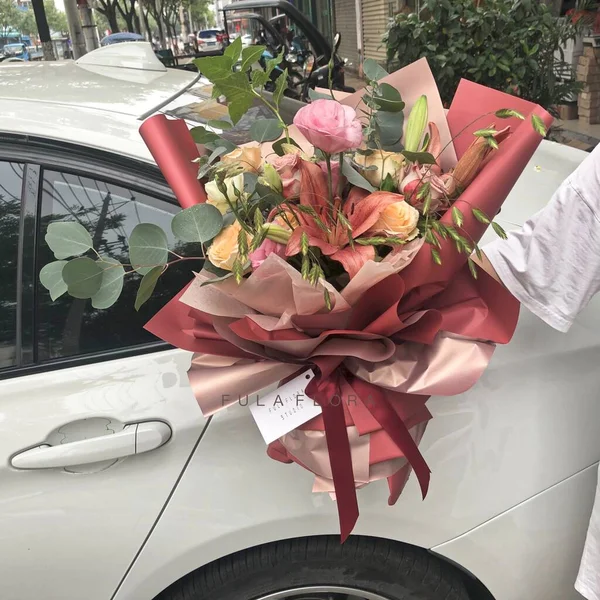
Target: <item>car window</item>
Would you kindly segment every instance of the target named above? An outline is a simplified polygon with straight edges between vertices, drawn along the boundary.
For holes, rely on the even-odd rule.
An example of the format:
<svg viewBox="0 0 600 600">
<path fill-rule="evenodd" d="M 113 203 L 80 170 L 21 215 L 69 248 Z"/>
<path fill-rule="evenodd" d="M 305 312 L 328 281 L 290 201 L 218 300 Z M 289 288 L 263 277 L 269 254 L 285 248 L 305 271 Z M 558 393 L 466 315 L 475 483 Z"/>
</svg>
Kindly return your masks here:
<svg viewBox="0 0 600 600">
<path fill-rule="evenodd" d="M 54 359 L 121 349 L 158 340 L 142 328 L 152 315 L 192 278 L 191 268 L 200 269 L 200 264 L 185 262 L 171 267 L 160 280 L 151 299 L 137 313 L 133 307 L 141 276 L 134 274 L 126 276 L 122 294 L 117 303 L 107 309 L 97 310 L 92 307 L 90 300 L 75 299 L 65 294 L 53 302 L 47 290 L 38 284 L 36 307 L 36 358 L 38 362 Z M 127 239 L 137 223 L 153 223 L 160 226 L 168 235 L 170 248 L 189 255 L 194 252 L 177 244 L 171 233 L 170 223 L 178 208 L 173 204 L 123 187 L 81 176 L 51 171 L 43 171 L 42 201 L 37 262 L 38 269 L 55 259 L 44 238 L 49 223 L 62 220 L 79 222 L 89 231 L 100 254 L 128 263 Z"/>
<path fill-rule="evenodd" d="M 199 37 L 203 39 L 206 39 L 215 38 L 218 32 L 217 30 L 205 30 L 207 31 L 203 31 L 199 32 Z"/>
<path fill-rule="evenodd" d="M 22 164 L 7 162 L 0 162 L 0 333 L 0 369 L 15 366 L 17 362 L 17 290 L 19 230 L 23 173 L 24 168 Z"/>
</svg>

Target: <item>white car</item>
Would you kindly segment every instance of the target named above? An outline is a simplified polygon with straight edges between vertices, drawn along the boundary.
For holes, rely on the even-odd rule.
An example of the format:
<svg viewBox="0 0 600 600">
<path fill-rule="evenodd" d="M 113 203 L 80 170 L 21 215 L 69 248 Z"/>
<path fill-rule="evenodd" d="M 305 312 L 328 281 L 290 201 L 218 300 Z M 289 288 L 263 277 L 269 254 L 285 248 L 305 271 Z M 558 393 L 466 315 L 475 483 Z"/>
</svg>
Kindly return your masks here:
<svg viewBox="0 0 600 600">
<path fill-rule="evenodd" d="M 101 251 L 117 256 L 125 252 L 124 239 L 138 222 L 155 222 L 166 228 L 178 206 L 138 134 L 141 116 L 164 104 L 162 112 L 188 106 L 188 117 L 202 104 L 202 90 L 168 101 L 192 81 L 193 75 L 164 69 L 140 43 L 109 46 L 73 62 L 0 66 L 0 553 L 0 599 L 5 600 L 517 600 L 570 600 L 578 597 L 573 588 L 593 500 L 600 449 L 600 409 L 597 368 L 600 357 L 600 301 L 594 300 L 567 336 L 555 332 L 524 309 L 513 342 L 498 349 L 487 372 L 471 391 L 457 397 L 433 398 L 428 405 L 434 415 L 420 447 L 433 472 L 430 493 L 424 502 L 412 477 L 396 506 L 388 506 L 384 481 L 359 491 L 360 519 L 351 539 L 340 546 L 336 506 L 327 495 L 311 494 L 312 476 L 301 468 L 272 461 L 246 407 L 234 406 L 207 420 L 201 415 L 186 378 L 191 354 L 165 346 L 141 329 L 145 321 L 191 277 L 188 269 L 170 270 L 155 298 L 137 314 L 132 306 L 137 283 L 129 280 L 118 303 L 106 311 L 63 295 L 55 303 L 38 281 L 39 269 L 53 258 L 43 238 L 49 220 L 74 218 L 88 227 Z M 517 227 L 548 200 L 556 187 L 586 157 L 582 151 L 544 141 L 501 211 L 504 227 Z"/>
<path fill-rule="evenodd" d="M 222 30 L 218 29 L 206 29 L 198 32 L 196 36 L 200 52 L 221 50 L 224 46 L 224 34 Z"/>
</svg>

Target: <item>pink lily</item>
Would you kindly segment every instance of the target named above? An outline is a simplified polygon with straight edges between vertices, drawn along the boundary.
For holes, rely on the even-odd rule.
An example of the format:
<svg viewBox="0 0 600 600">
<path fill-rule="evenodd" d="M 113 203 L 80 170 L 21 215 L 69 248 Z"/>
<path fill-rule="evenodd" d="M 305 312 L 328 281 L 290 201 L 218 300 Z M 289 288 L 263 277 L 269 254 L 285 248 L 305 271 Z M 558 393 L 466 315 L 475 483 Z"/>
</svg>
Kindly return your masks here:
<svg viewBox="0 0 600 600">
<path fill-rule="evenodd" d="M 351 190 L 346 201 L 336 197 L 332 208 L 328 198 L 327 177 L 318 165 L 302 160 L 301 169 L 302 188 L 300 195 L 300 204 L 312 208 L 318 217 L 296 210 L 300 226 L 295 228 L 287 245 L 286 256 L 292 256 L 300 253 L 302 235 L 306 234 L 310 245 L 319 248 L 324 255 L 340 263 L 352 278 L 367 261 L 375 259 L 375 248 L 371 246 L 356 245 L 351 248 L 348 229 L 340 219 L 338 213 L 342 214 L 351 227 L 351 236 L 354 240 L 372 227 L 387 206 L 402 199 L 398 194 L 378 191 L 371 194 L 357 187 Z"/>
</svg>

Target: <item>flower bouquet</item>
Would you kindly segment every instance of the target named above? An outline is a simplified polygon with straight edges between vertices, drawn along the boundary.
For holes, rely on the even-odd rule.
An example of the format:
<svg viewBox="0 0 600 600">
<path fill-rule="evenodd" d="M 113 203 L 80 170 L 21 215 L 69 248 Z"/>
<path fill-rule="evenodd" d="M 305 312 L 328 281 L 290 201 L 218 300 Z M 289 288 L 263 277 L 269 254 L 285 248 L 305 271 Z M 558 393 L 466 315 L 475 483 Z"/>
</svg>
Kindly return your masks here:
<svg viewBox="0 0 600 600">
<path fill-rule="evenodd" d="M 397 500 L 413 469 L 425 497 L 431 473 L 417 446 L 431 416 L 425 405 L 430 395 L 454 395 L 468 390 L 485 370 L 496 344 L 510 341 L 518 316 L 518 302 L 470 259 L 488 224 L 504 235 L 493 219 L 544 135 L 551 118 L 540 107 L 463 80 L 447 115 L 425 59 L 390 75 L 372 61 L 364 63 L 369 85 L 363 91 L 335 100 L 332 94 L 315 94 L 312 103 L 300 109 L 289 127 L 280 115 L 280 103 L 285 93 L 286 75 L 280 76 L 272 96 L 261 92 L 276 59 L 265 70 L 252 71 L 253 56 L 261 54 L 261 48 L 242 48 L 236 39 L 223 56 L 199 59 L 199 68 L 212 82 L 216 95 L 227 97 L 230 119 L 188 131 L 184 122 L 157 115 L 145 120 L 140 132 L 183 208 L 171 221 L 176 238 L 196 245 L 202 268 L 188 285 L 147 324 L 146 329 L 175 346 L 194 352 L 189 379 L 203 414 L 210 415 L 275 383 L 302 391 L 315 403 L 310 410 L 290 409 L 292 426 L 281 430 L 267 447 L 271 458 L 299 465 L 315 474 L 314 491 L 329 492 L 338 502 L 342 540 L 350 534 L 358 517 L 356 489 L 378 479 L 388 479 L 390 505 Z M 130 235 L 130 270 L 100 257 L 95 261 L 78 251 L 61 268 L 68 293 L 92 298 L 119 274 L 142 274 L 136 308 L 149 298 L 163 272 L 185 258 L 168 250 L 166 234 L 154 224 L 139 224 Z M 249 131 L 256 143 L 236 147 L 228 133 L 256 101 L 266 105 L 273 118 L 254 120 Z"/>
</svg>

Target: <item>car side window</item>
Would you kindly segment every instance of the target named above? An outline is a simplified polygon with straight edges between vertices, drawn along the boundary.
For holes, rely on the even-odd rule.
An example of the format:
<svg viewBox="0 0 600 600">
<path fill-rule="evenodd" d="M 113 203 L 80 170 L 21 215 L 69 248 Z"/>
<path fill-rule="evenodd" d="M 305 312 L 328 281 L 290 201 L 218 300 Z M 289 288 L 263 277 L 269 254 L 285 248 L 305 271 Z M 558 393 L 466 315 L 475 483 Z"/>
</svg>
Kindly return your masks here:
<svg viewBox="0 0 600 600">
<path fill-rule="evenodd" d="M 179 265 L 171 266 L 160 280 L 152 298 L 137 312 L 133 306 L 141 277 L 137 273 L 126 275 L 122 293 L 118 301 L 108 309 L 98 310 L 92 307 L 90 300 L 75 299 L 65 294 L 53 302 L 48 292 L 38 283 L 35 320 L 36 328 L 36 362 L 121 349 L 156 341 L 143 327 L 152 315 L 192 278 L 191 268 L 200 268 L 200 264 L 183 263 L 181 269 Z M 158 225 L 167 233 L 170 248 L 176 247 L 170 225 L 173 216 L 178 210 L 176 205 L 130 189 L 82 176 L 46 170 L 43 174 L 41 213 L 37 254 L 38 272 L 46 264 L 56 259 L 44 239 L 49 223 L 57 221 L 77 221 L 87 229 L 92 237 L 95 249 L 102 255 L 107 255 L 125 264 L 129 263 L 127 240 L 133 229 L 138 223 L 152 223 Z"/>
<path fill-rule="evenodd" d="M 22 188 L 24 164 L 0 161 L 0 370 L 17 365 L 17 304 L 19 233 Z"/>
</svg>

